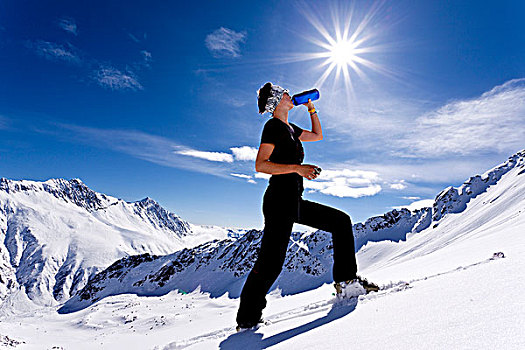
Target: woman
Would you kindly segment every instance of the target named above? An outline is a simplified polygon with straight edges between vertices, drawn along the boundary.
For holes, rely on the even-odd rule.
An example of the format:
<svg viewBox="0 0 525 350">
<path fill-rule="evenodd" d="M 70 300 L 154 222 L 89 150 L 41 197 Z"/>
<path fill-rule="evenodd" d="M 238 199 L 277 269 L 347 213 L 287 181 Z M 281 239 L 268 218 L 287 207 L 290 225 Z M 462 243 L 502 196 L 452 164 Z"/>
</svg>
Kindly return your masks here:
<svg viewBox="0 0 525 350">
<path fill-rule="evenodd" d="M 350 217 L 342 211 L 327 206 L 302 199 L 303 179 L 314 180 L 318 175 L 315 165 L 302 164 L 304 157 L 302 142 L 320 141 L 323 137 L 321 126 L 314 104 L 310 101 L 305 105 L 310 113 L 312 127 L 311 131 L 304 130 L 292 123 L 288 123 L 288 111 L 294 107 L 288 91 L 277 85 L 266 83 L 258 92 L 259 113 L 272 112 L 272 117 L 264 126 L 255 165 L 256 171 L 272 175 L 263 199 L 263 211 L 265 222 L 264 231 L 258 258 L 244 285 L 240 298 L 240 305 L 237 316 L 238 329 L 255 327 L 261 321 L 262 311 L 266 305 L 265 296 L 280 273 L 284 262 L 289 239 L 294 222 L 306 225 L 332 233 L 334 252 L 333 276 L 338 297 L 354 294 L 356 289 L 362 294 L 372 290 L 377 291 L 378 287 L 358 277 L 354 249 L 354 241 Z"/>
</svg>

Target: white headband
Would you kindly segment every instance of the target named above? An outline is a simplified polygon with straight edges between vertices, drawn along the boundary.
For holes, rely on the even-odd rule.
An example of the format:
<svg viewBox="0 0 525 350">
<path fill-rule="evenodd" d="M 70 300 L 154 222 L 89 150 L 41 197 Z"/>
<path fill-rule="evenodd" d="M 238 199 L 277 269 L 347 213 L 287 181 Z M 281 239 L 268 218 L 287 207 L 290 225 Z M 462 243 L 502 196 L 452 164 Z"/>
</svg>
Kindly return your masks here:
<svg viewBox="0 0 525 350">
<path fill-rule="evenodd" d="M 285 93 L 289 93 L 289 90 L 282 88 L 281 86 L 272 84 L 272 85 L 268 99 L 265 106 L 265 112 L 273 113 L 275 109 L 281 100 L 284 94 Z M 260 89 L 258 92 L 258 97 L 259 95 Z"/>
</svg>

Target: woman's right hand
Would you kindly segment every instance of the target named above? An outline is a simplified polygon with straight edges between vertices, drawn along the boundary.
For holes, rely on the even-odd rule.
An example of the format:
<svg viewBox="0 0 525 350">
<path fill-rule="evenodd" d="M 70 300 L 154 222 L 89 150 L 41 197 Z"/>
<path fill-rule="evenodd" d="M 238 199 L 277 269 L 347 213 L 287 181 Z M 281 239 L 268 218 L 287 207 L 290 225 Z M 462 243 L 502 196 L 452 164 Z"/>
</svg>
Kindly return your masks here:
<svg viewBox="0 0 525 350">
<path fill-rule="evenodd" d="M 315 109 L 315 107 L 312 101 L 310 100 L 312 99 L 308 99 L 308 102 L 303 104 L 304 105 L 307 107 L 308 111 Z"/>
<path fill-rule="evenodd" d="M 318 174 L 314 171 L 317 166 L 309 164 L 301 164 L 303 165 L 298 165 L 296 172 L 300 175 L 310 180 L 317 178 Z"/>
</svg>

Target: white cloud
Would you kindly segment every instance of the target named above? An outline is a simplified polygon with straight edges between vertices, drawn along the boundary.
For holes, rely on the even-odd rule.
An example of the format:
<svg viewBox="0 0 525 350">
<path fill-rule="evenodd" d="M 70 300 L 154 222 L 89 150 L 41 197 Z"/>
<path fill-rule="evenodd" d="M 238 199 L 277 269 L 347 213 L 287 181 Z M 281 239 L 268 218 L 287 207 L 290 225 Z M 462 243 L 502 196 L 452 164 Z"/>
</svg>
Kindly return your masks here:
<svg viewBox="0 0 525 350">
<path fill-rule="evenodd" d="M 132 63 L 130 63 L 127 69 L 129 70 L 132 69 L 137 72 L 143 70 L 144 68 L 149 69 L 151 69 L 151 64 L 153 61 L 153 56 L 151 52 L 146 50 L 142 50 L 138 53 L 140 53 L 140 60 L 138 60 Z"/>
<path fill-rule="evenodd" d="M 226 162 L 230 163 L 233 162 L 233 157 L 231 154 L 220 152 L 214 152 L 200 151 L 184 147 L 178 147 L 183 149 L 181 149 L 173 152 L 175 153 L 187 156 L 203 159 L 216 162 Z"/>
<path fill-rule="evenodd" d="M 370 181 L 379 179 L 378 173 L 374 171 L 353 170 L 347 169 L 341 169 L 337 170 L 322 170 L 321 175 L 317 178 L 329 180 L 342 177 L 348 178 L 361 179 L 366 179 Z"/>
<path fill-rule="evenodd" d="M 37 132 L 51 134 L 55 137 L 60 137 L 75 143 L 82 142 L 97 147 L 107 148 L 156 164 L 164 166 L 198 172 L 225 178 L 230 178 L 230 174 L 232 170 L 232 165 L 218 162 L 210 162 L 206 159 L 202 159 L 181 155 L 173 151 L 174 149 L 183 150 L 188 148 L 172 140 L 158 136 L 145 133 L 138 131 L 127 130 L 105 129 L 63 124 L 57 124 L 50 128 L 39 128 Z"/>
<path fill-rule="evenodd" d="M 408 209 L 412 211 L 420 209 L 426 207 L 432 207 L 435 200 L 431 199 L 423 199 L 425 200 L 420 200 L 410 203 L 412 204 L 407 205 L 397 206 L 391 208 L 399 210 L 403 208 L 404 208 Z"/>
<path fill-rule="evenodd" d="M 253 180 L 252 176 L 243 174 L 232 173 L 229 175 L 236 177 L 246 179 L 248 183 L 256 184 L 257 182 Z"/>
<path fill-rule="evenodd" d="M 525 79 L 517 79 L 509 81 L 486 92 L 477 98 L 452 102 L 434 111 L 425 114 L 416 119 L 410 130 L 397 144 L 401 149 L 397 155 L 402 156 L 435 158 L 450 155 L 468 155 L 481 152 L 489 152 L 512 153 L 519 149 L 523 148 L 523 141 L 525 133 Z"/>
<path fill-rule="evenodd" d="M 397 159 L 386 159 L 370 158 L 375 163 L 352 160 L 324 163 L 324 168 L 340 167 L 354 169 L 368 169 L 378 174 L 382 181 L 377 183 L 386 185 L 389 189 L 390 184 L 399 183 L 399 179 L 407 179 L 406 184 L 410 186 L 410 195 L 425 197 L 435 195 L 445 187 L 449 185 L 458 186 L 471 176 L 483 173 L 492 167 L 501 163 L 502 155 L 496 154 L 479 157 L 472 156 L 456 158 L 452 157 L 445 159 L 415 159 L 411 158 Z"/>
<path fill-rule="evenodd" d="M 141 53 L 146 61 L 150 61 L 152 59 L 152 55 L 151 52 L 145 51 L 147 50 L 142 50 Z"/>
<path fill-rule="evenodd" d="M 130 33 L 128 33 L 128 35 L 134 42 L 139 43 L 140 43 L 140 41 L 137 37 Z"/>
<path fill-rule="evenodd" d="M 236 32 L 233 30 L 227 28 L 221 27 L 210 34 L 206 37 L 205 42 L 206 46 L 211 52 L 214 56 L 219 57 L 240 57 L 240 43 L 245 42 L 246 38 L 246 32 Z"/>
<path fill-rule="evenodd" d="M 129 38 L 133 41 L 137 43 L 141 43 L 143 41 L 147 40 L 147 33 L 143 33 L 142 35 L 138 36 L 128 32 L 126 32 Z"/>
<path fill-rule="evenodd" d="M 143 58 L 143 62 L 142 64 L 146 67 L 150 68 L 150 64 L 153 60 L 152 57 L 152 53 L 142 49 L 141 54 Z"/>
<path fill-rule="evenodd" d="M 230 175 L 236 177 L 247 179 L 252 179 L 252 177 L 248 175 L 242 174 L 231 173 Z"/>
<path fill-rule="evenodd" d="M 106 66 L 102 66 L 94 72 L 94 80 L 100 85 L 106 88 L 113 90 L 130 90 L 134 91 L 139 90 L 143 90 L 143 87 L 137 79 L 136 75 L 130 71 L 122 72 L 114 67 Z"/>
<path fill-rule="evenodd" d="M 183 148 L 175 151 L 176 153 L 189 156 L 205 159 L 212 161 L 223 162 L 227 162 L 231 163 L 235 160 L 240 161 L 254 161 L 258 150 L 255 148 L 247 146 L 243 146 L 239 147 L 231 147 L 232 154 L 221 152 L 215 152 L 201 151 L 188 148 Z"/>
<path fill-rule="evenodd" d="M 338 197 L 346 197 L 357 198 L 365 196 L 372 196 L 380 192 L 382 188 L 379 183 L 380 178 L 376 172 L 370 171 L 343 169 L 337 170 L 323 170 L 320 176 L 315 180 L 305 180 L 303 181 L 305 189 L 310 189 L 310 192 L 317 192 Z"/>
<path fill-rule="evenodd" d="M 141 51 L 142 60 L 137 63 L 132 63 L 126 66 L 126 70 L 120 70 L 108 63 L 99 61 L 99 60 L 82 55 L 80 50 L 70 43 L 62 44 L 40 40 L 34 41 L 26 41 L 26 47 L 32 50 L 38 55 L 52 61 L 61 61 L 80 66 L 84 66 L 88 68 L 89 80 L 93 80 L 101 86 L 113 90 L 130 90 L 135 91 L 144 89 L 137 76 L 134 71 L 137 71 L 145 67 L 149 68 L 152 61 L 152 53 L 145 50 Z M 58 23 L 65 28 L 70 28 L 74 22 L 68 22 L 65 18 Z M 92 67 L 99 67 L 95 69 Z"/>
<path fill-rule="evenodd" d="M 247 161 L 255 161 L 257 153 L 258 153 L 258 149 L 253 147 L 247 146 L 243 146 L 241 147 L 234 147 L 230 148 L 236 160 Z"/>
<path fill-rule="evenodd" d="M 65 46 L 60 44 L 45 41 L 41 40 L 35 41 L 30 41 L 26 43 L 26 46 L 32 49 L 39 55 L 49 60 L 56 61 L 63 61 L 74 64 L 81 64 L 82 62 L 79 54 L 79 50 L 74 47 L 73 45 L 69 44 Z"/>
<path fill-rule="evenodd" d="M 397 183 L 390 184 L 390 188 L 393 189 L 398 190 L 402 190 L 407 188 L 406 182 L 403 180 Z"/>
<path fill-rule="evenodd" d="M 372 185 L 365 187 L 361 187 L 355 188 L 347 186 L 343 184 L 338 184 L 326 187 L 319 192 L 329 195 L 340 197 L 346 197 L 357 198 L 365 196 L 372 196 L 380 192 L 382 189 L 380 185 Z"/>
<path fill-rule="evenodd" d="M 374 153 L 381 154 L 383 159 L 391 159 L 438 160 L 470 156 L 483 157 L 496 155 L 500 158 L 506 154 L 512 154 L 523 148 L 522 136 L 525 130 L 525 79 L 515 79 L 493 88 L 478 96 L 437 105 L 435 101 L 394 97 L 380 91 L 356 89 L 356 97 L 352 104 L 345 104 L 344 93 L 338 90 L 328 91 L 324 96 L 330 95 L 331 100 L 341 102 L 324 104 L 322 116 L 323 128 L 331 134 L 330 141 L 338 144 L 341 153 L 349 152 L 356 155 Z"/>
<path fill-rule="evenodd" d="M 266 180 L 270 179 L 272 175 L 264 173 L 258 172 L 257 171 L 254 175 L 255 178 L 265 179 Z"/>
<path fill-rule="evenodd" d="M 58 25 L 64 30 L 76 36 L 77 34 L 77 26 L 74 19 L 66 17 L 67 18 L 63 18 L 58 21 Z"/>
<path fill-rule="evenodd" d="M 412 200 L 417 200 L 421 199 L 420 197 L 416 196 L 406 196 L 402 197 L 403 199 Z"/>
<path fill-rule="evenodd" d="M 222 96 L 221 101 L 225 103 L 234 107 L 242 107 L 248 105 L 250 101 L 250 99 L 247 99 L 241 96 L 229 96 L 228 98 L 224 98 L 224 96 Z"/>
</svg>

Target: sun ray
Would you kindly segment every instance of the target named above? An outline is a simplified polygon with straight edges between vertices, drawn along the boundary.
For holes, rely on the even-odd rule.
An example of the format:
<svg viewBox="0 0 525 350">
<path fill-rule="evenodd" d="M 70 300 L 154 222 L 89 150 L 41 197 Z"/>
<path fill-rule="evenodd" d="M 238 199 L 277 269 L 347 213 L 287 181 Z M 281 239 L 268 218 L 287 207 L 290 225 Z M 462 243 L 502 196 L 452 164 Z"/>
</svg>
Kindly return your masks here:
<svg viewBox="0 0 525 350">
<path fill-rule="evenodd" d="M 333 45 L 326 43 L 314 38 L 308 38 L 309 41 L 316 45 L 329 51 Z"/>
<path fill-rule="evenodd" d="M 355 62 L 351 62 L 350 65 L 350 66 L 356 73 L 359 77 L 361 79 L 365 81 L 368 81 L 368 79 L 365 73 L 359 67 Z"/>
<path fill-rule="evenodd" d="M 353 85 L 351 79 L 348 69 L 348 66 L 344 66 L 343 71 L 344 78 L 346 87 L 348 87 L 344 90 L 346 91 L 347 99 L 349 101 L 355 96 L 354 93 Z"/>
<path fill-rule="evenodd" d="M 328 42 L 328 43 L 332 45 L 336 43 L 322 23 L 315 17 L 305 10 L 302 8 L 307 8 L 305 7 L 299 7 L 299 8 L 305 17 L 312 25 Z"/>
<path fill-rule="evenodd" d="M 343 40 L 348 40 L 348 35 L 350 30 L 350 26 L 352 21 L 353 7 L 352 7 L 350 11 L 351 11 L 349 15 L 347 17 L 344 28 L 343 36 Z"/>
<path fill-rule="evenodd" d="M 336 42 L 340 42 L 342 38 L 341 36 L 340 27 L 339 16 L 337 15 L 335 7 L 334 6 L 331 10 L 331 15 L 335 30 L 335 40 Z"/>
<path fill-rule="evenodd" d="M 318 80 L 315 84 L 315 86 L 319 86 L 319 88 L 321 88 L 325 81 L 331 73 L 334 68 L 336 65 L 336 64 L 332 62 L 328 68 L 327 68 L 323 74 Z"/>
</svg>

